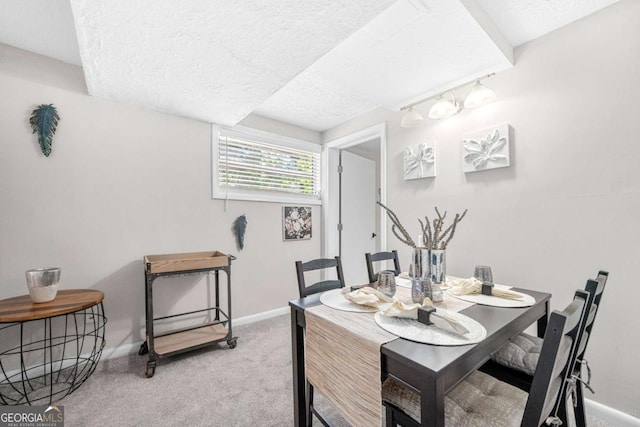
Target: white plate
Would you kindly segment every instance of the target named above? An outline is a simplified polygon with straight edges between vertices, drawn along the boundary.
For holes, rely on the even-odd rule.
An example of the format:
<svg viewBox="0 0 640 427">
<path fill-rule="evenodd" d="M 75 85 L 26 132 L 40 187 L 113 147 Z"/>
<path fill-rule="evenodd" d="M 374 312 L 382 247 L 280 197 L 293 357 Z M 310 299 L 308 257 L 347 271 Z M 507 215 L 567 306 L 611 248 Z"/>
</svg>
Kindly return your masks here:
<svg viewBox="0 0 640 427">
<path fill-rule="evenodd" d="M 457 321 L 470 331 L 463 336 L 441 329 L 434 325 L 426 325 L 415 320 L 411 319 L 383 316 L 379 312 L 375 314 L 374 318 L 377 324 L 383 329 L 402 338 L 421 343 L 448 346 L 455 346 L 473 344 L 482 341 L 487 335 L 486 329 L 478 322 L 468 316 L 449 310 L 438 308 L 438 312 Z"/>
<path fill-rule="evenodd" d="M 514 300 L 492 296 L 481 294 L 459 295 L 455 295 L 448 291 L 446 292 L 451 296 L 466 301 L 483 305 L 512 308 L 528 307 L 535 304 L 535 299 L 530 295 L 514 291 L 522 296 L 519 300 Z M 494 286 L 500 287 L 500 285 L 496 285 Z"/>
<path fill-rule="evenodd" d="M 343 291 L 350 289 L 348 288 L 341 288 L 328 291 L 321 294 L 320 299 L 321 303 L 329 307 L 339 310 L 353 312 L 376 312 L 377 308 L 352 303 L 344 297 Z"/>
</svg>

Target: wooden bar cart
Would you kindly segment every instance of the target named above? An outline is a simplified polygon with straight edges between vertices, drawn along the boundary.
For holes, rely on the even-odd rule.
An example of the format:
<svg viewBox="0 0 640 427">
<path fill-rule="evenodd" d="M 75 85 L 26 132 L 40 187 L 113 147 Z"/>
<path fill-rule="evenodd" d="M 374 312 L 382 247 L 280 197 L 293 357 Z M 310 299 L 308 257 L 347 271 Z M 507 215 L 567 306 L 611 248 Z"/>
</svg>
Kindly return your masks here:
<svg viewBox="0 0 640 427">
<path fill-rule="evenodd" d="M 144 256 L 146 332 L 146 341 L 140 346 L 139 355 L 149 354 L 149 359 L 145 370 L 146 377 L 151 378 L 155 372 L 157 360 L 162 357 L 169 356 L 204 347 L 226 340 L 230 348 L 236 348 L 238 338 L 232 335 L 231 306 L 231 262 L 235 257 L 218 251 L 206 252 L 154 255 Z M 215 306 L 193 311 L 154 318 L 153 309 L 153 284 L 156 279 L 162 277 L 167 278 L 186 275 L 197 275 L 200 274 L 213 274 L 215 278 Z M 162 320 L 201 313 L 213 311 L 214 317 L 210 322 L 192 327 L 177 329 L 159 334 L 154 334 L 154 322 Z M 227 278 L 227 312 L 223 311 L 220 306 L 219 271 L 225 271 Z"/>
</svg>

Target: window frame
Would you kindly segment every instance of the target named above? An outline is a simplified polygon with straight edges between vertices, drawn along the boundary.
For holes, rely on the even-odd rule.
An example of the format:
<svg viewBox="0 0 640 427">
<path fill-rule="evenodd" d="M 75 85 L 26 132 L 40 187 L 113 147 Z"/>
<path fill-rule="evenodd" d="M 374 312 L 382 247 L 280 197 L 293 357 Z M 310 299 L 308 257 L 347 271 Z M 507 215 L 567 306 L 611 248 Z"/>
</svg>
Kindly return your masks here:
<svg viewBox="0 0 640 427">
<path fill-rule="evenodd" d="M 260 130 L 239 126 L 228 128 L 212 125 L 211 140 L 211 169 L 212 199 L 255 201 L 263 202 L 317 205 L 322 205 L 322 145 Z M 245 138 L 272 145 L 310 152 L 318 155 L 318 174 L 317 181 L 318 195 L 302 195 L 276 191 L 264 190 L 252 190 L 227 187 L 218 183 L 219 134 L 231 136 L 241 139 Z"/>
</svg>

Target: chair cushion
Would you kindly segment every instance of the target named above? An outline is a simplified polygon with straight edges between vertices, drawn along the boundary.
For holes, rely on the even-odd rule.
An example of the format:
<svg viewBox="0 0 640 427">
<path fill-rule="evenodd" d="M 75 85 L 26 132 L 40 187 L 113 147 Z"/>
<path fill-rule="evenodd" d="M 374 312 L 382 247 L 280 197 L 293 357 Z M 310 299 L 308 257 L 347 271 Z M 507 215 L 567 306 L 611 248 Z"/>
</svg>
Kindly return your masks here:
<svg viewBox="0 0 640 427">
<path fill-rule="evenodd" d="M 492 360 L 502 365 L 525 373 L 529 375 L 533 376 L 536 368 L 544 339 L 524 333 L 522 333 L 514 338 L 505 345 L 491 357 Z"/>
<path fill-rule="evenodd" d="M 446 395 L 445 400 L 445 424 L 458 427 L 467 427 L 488 426 L 497 427 L 520 426 L 528 396 L 526 392 L 476 370 Z M 391 403 L 403 410 L 409 416 L 420 423 L 420 395 L 391 377 L 383 383 L 382 394 L 383 400 Z"/>
</svg>

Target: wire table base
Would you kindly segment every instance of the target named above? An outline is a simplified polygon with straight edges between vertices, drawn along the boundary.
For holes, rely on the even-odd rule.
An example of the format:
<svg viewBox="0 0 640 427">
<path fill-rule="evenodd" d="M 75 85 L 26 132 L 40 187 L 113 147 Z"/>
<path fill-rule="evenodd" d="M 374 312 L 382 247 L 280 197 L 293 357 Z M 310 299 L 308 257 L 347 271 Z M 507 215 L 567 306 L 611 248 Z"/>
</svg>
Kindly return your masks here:
<svg viewBox="0 0 640 427">
<path fill-rule="evenodd" d="M 45 405 L 58 401 L 75 390 L 86 381 L 96 368 L 105 345 L 105 331 L 106 319 L 101 299 L 92 306 L 69 313 L 35 319 L 0 324 L 0 405 Z"/>
</svg>

